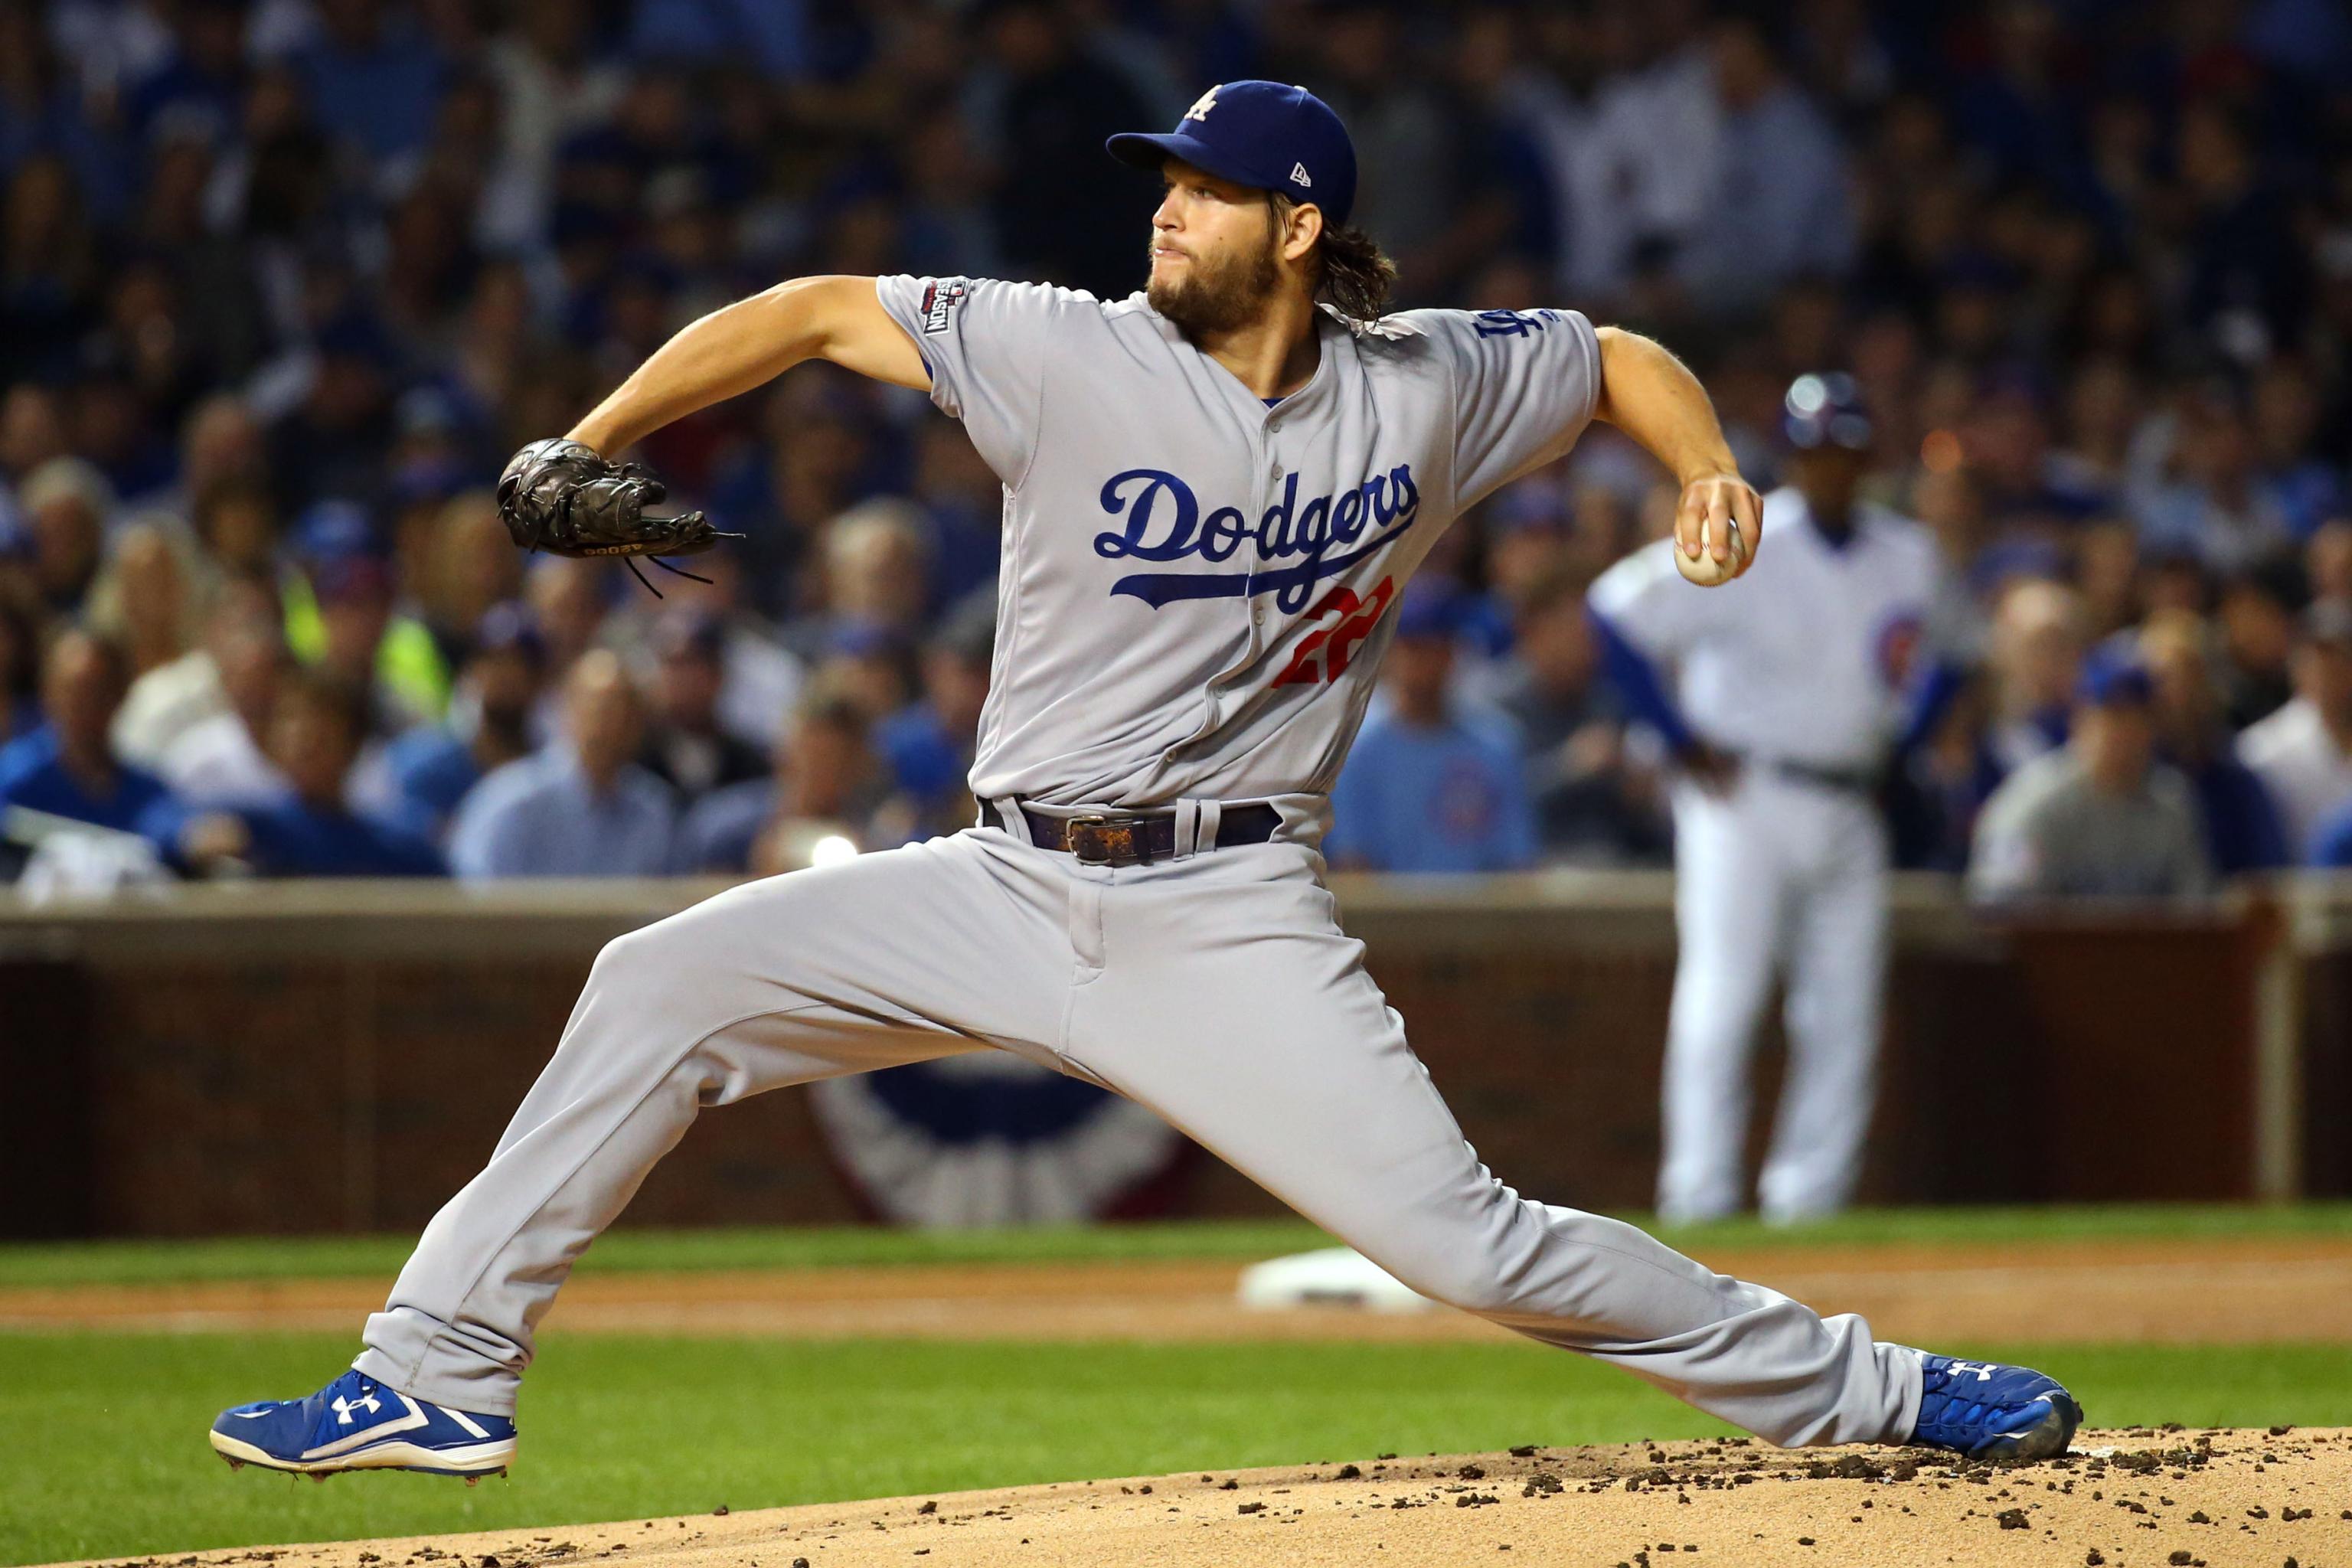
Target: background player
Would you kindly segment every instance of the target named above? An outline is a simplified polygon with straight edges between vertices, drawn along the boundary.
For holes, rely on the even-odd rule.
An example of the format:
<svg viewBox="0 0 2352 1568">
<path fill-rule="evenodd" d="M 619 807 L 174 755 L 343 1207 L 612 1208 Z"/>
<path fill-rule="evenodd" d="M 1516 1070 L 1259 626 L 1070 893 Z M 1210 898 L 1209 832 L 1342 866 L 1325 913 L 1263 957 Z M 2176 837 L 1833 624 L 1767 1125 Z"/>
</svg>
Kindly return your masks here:
<svg viewBox="0 0 2352 1568">
<path fill-rule="evenodd" d="M 1147 292 L 1111 304 L 1060 289 L 959 279 L 816 278 L 782 285 L 688 326 L 561 442 L 527 447 L 502 486 L 560 515 L 592 487 L 631 483 L 589 460 L 812 357 L 916 389 L 958 417 L 1006 488 L 998 638 L 971 782 L 983 826 L 950 837 L 742 886 L 606 947 L 555 1051 L 481 1173 L 429 1225 L 352 1369 L 310 1397 L 234 1407 L 211 1434 L 225 1457 L 298 1471 L 409 1467 L 478 1475 L 512 1458 L 517 1390 L 541 1318 L 578 1258 L 704 1108 L 797 1082 L 960 1052 L 1005 1048 L 1141 1101 L 1412 1287 L 1545 1342 L 1609 1361 L 1780 1444 L 1914 1440 L 2012 1458 L 2063 1449 L 2081 1412 L 2051 1379 L 1873 1342 L 1866 1325 L 1714 1273 L 1622 1223 L 1523 1200 L 1480 1167 L 1336 918 L 1317 851 L 1330 785 L 1362 715 L 1402 585 L 1451 519 L 1514 475 L 1562 456 L 1591 417 L 1607 418 L 1663 461 L 1684 485 L 1679 530 L 1695 552 L 1702 522 L 1759 521 L 1702 389 L 1664 349 L 1565 311 L 1416 311 L 1377 323 L 1390 269 L 1365 236 L 1346 229 L 1357 165 L 1338 117 L 1301 88 L 1235 81 L 1204 93 L 1170 134 L 1113 137 L 1113 154 L 1163 172 Z"/>
<path fill-rule="evenodd" d="M 1738 592 L 1692 594 L 1675 569 L 1670 541 L 1636 552 L 1596 581 L 1589 603 L 1612 672 L 1635 709 L 1665 736 L 1684 765 L 1673 793 L 1679 952 L 1665 1058 L 1660 1214 L 1678 1223 L 1716 1219 L 1742 1208 L 1749 1068 L 1757 1025 L 1777 974 L 1786 973 L 1789 1056 L 1782 1102 L 1759 1187 L 1763 1215 L 1783 1223 L 1833 1212 L 1852 1198 L 1870 1117 L 1886 963 L 1887 837 L 1877 799 L 1915 679 L 1937 569 L 1935 545 L 1924 529 L 1855 497 L 1872 440 L 1868 415 L 1847 376 L 1803 375 L 1787 393 L 1782 430 L 1792 450 L 1790 484 L 1764 500 L 1769 547 Z M 1922 682 L 1930 710 L 1948 681 Z M 1674 670 L 1672 696 L 1654 664 Z"/>
</svg>

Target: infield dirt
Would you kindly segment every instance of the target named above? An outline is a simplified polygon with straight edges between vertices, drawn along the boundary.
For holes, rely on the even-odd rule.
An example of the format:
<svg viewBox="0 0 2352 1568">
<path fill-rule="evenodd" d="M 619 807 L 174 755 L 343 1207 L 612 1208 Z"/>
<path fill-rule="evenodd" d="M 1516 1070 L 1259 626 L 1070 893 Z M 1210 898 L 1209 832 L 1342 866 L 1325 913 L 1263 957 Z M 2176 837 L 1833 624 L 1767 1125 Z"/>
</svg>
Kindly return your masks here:
<svg viewBox="0 0 2352 1568">
<path fill-rule="evenodd" d="M 1480 1562 L 1632 1568 L 1971 1564 L 2346 1568 L 2352 1563 L 2352 1431 L 2136 1430 L 2084 1432 L 2070 1457 L 2021 1469 L 1943 1464 L 1916 1451 L 1865 1448 L 1779 1451 L 1738 1440 L 1420 1458 L 1109 1480 L 552 1529 L 223 1552 L 140 1561 L 147 1568 L 564 1568 L 589 1563 L 651 1568 L 1217 1568 L 1257 1564 L 1452 1568 Z M 364 1487 L 364 1475 L 328 1483 Z"/>
<path fill-rule="evenodd" d="M 1708 1266 L 1777 1287 L 1824 1311 L 1861 1311 L 1879 1336 L 1915 1343 L 2174 1343 L 2352 1342 L 2352 1240 L 2324 1237 L 2015 1243 L 1997 1248 L 1925 1247 L 1702 1248 Z M 833 1337 L 1152 1341 L 1436 1341 L 1507 1337 L 1507 1331 L 1457 1311 L 1387 1314 L 1329 1307 L 1255 1312 L 1236 1301 L 1237 1264 L 1124 1261 L 1046 1264 L 935 1265 L 675 1273 L 582 1271 L 550 1318 L 551 1330 Z M 387 1279 L 345 1279 L 0 1288 L 0 1329 L 77 1328 L 135 1331 L 350 1330 L 381 1304 Z"/>
</svg>

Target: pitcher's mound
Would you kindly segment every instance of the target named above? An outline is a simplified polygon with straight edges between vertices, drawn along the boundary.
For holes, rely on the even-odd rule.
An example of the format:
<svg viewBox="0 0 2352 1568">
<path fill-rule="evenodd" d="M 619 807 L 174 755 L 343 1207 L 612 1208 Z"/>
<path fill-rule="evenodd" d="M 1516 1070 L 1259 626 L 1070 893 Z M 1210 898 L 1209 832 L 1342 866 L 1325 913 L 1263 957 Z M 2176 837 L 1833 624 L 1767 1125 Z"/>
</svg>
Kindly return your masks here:
<svg viewBox="0 0 2352 1568">
<path fill-rule="evenodd" d="M 591 1563 L 674 1568 L 986 1568 L 1297 1564 L 1450 1568 L 1480 1562 L 1659 1568 L 1957 1564 L 2347 1568 L 2352 1562 L 2352 1430 L 2141 1430 L 2082 1432 L 2071 1456 L 2016 1470 L 1943 1463 L 1922 1451 L 1854 1447 L 1780 1452 L 1744 1440 L 1562 1449 L 1531 1446 L 1498 1455 L 1373 1458 L 1297 1467 L 1098 1481 L 541 1530 L 285 1548 L 269 1554 L 276 1568 L 551 1568 Z M 170 1560 L 194 1568 L 251 1563 L 256 1555 L 240 1550 Z"/>
</svg>

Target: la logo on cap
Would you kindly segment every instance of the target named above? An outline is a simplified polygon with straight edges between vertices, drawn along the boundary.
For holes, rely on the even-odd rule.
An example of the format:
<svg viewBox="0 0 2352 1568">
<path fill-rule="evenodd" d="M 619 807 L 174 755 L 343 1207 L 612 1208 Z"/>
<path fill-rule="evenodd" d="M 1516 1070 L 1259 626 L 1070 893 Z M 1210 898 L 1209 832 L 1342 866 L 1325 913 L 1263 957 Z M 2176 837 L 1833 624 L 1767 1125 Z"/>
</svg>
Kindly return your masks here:
<svg viewBox="0 0 2352 1568">
<path fill-rule="evenodd" d="M 1216 105 L 1217 87 L 1213 87 L 1199 99 L 1186 112 L 1182 118 L 1186 121 L 1205 121 L 1208 114 Z"/>
</svg>

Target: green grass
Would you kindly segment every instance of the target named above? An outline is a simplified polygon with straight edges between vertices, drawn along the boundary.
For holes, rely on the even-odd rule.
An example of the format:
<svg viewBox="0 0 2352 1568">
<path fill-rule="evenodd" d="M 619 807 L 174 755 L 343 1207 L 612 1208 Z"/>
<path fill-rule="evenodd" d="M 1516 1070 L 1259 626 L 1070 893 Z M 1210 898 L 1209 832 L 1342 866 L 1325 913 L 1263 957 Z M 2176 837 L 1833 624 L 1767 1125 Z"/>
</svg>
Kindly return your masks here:
<svg viewBox="0 0 2352 1568">
<path fill-rule="evenodd" d="M 514 1477 L 469 1490 L 448 1479 L 396 1475 L 341 1477 L 325 1485 L 222 1467 L 203 1444 L 202 1429 L 223 1405 L 312 1388 L 354 1348 L 339 1335 L 0 1335 L 0 1425 L 23 1436 L 0 1471 L 0 1564 L 446 1531 L 539 1528 L 629 1518 L 1044 1481 L 1504 1447 L 1709 1435 L 1723 1428 L 1620 1373 L 1570 1356 L 1519 1344 L 1072 1346 L 559 1335 L 535 1368 L 524 1412 L 525 1456 Z M 2078 1349 L 1974 1348 L 2045 1366 L 2074 1385 L 2098 1424 L 2352 1425 L 2352 1350 L 2339 1347 Z"/>
<path fill-rule="evenodd" d="M 1245 1261 L 1328 1244 L 1322 1233 L 1301 1220 L 1184 1222 L 967 1231 L 909 1231 L 868 1227 L 792 1229 L 750 1227 L 693 1231 L 614 1231 L 600 1240 L 582 1266 L 585 1271 L 677 1271 L 929 1264 L 1028 1263 L 1164 1258 Z M 1746 1220 L 1663 1233 L 1676 1245 L 1702 1250 L 1754 1245 L 1821 1246 L 1925 1245 L 1971 1247 L 2017 1240 L 2191 1239 L 2249 1236 L 2352 1237 L 2352 1204 L 2272 1205 L 2124 1205 L 1860 1211 L 1813 1226 L 1777 1230 Z M 0 1244 L 0 1287 L 158 1283 L 243 1279 L 392 1278 L 415 1240 L 406 1235 L 175 1241 L 131 1240 L 47 1244 Z"/>
</svg>

